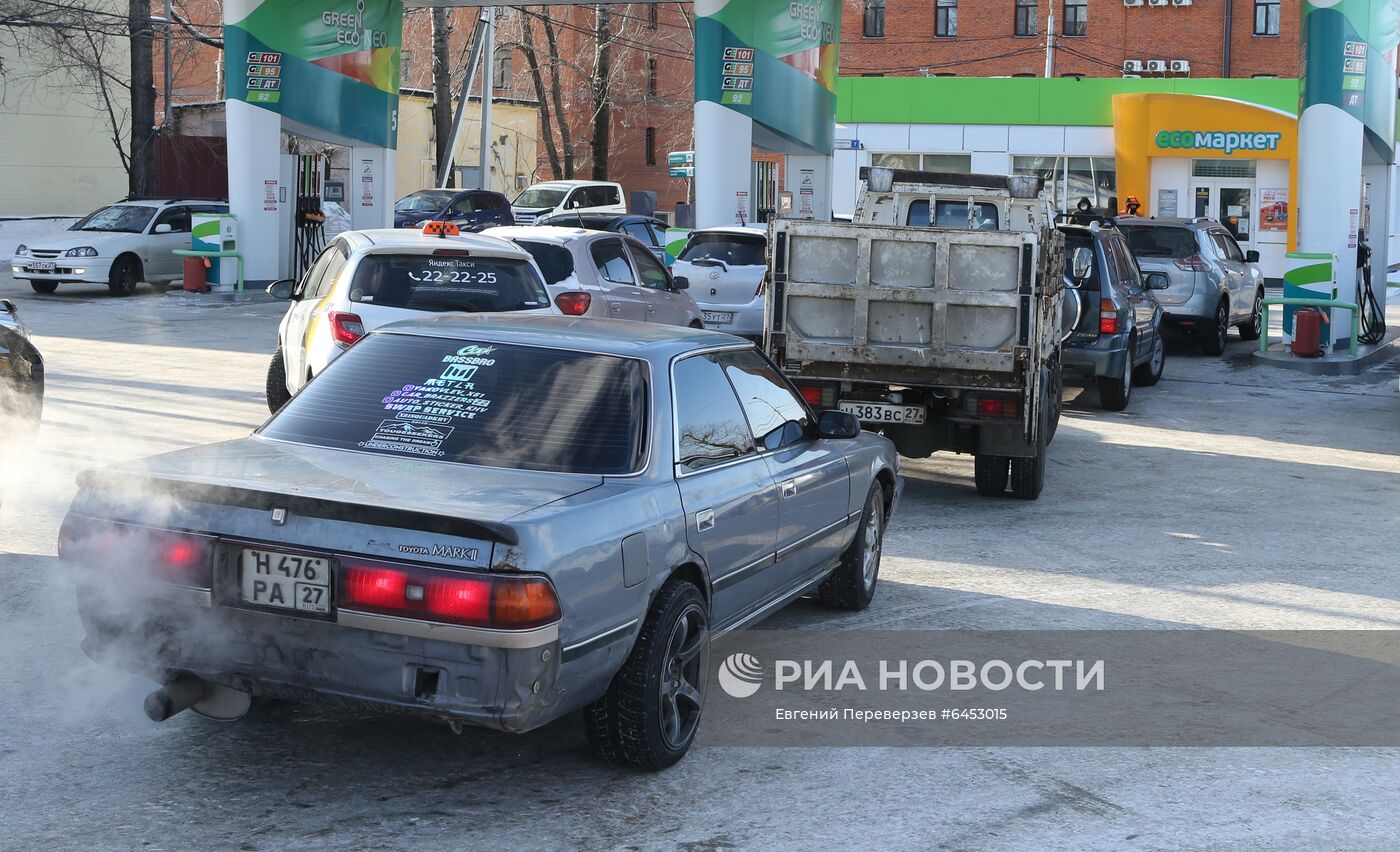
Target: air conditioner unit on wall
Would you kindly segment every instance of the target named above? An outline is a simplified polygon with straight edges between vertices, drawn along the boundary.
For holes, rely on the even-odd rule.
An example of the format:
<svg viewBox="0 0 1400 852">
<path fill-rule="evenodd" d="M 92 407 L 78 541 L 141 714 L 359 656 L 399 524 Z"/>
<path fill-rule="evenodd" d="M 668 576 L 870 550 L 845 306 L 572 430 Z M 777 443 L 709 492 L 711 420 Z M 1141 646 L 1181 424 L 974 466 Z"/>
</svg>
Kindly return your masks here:
<svg viewBox="0 0 1400 852">
<path fill-rule="evenodd" d="M 1142 60 L 1129 59 L 1123 61 L 1122 70 L 1124 74 L 1140 74 L 1143 70 L 1144 66 Z"/>
<path fill-rule="evenodd" d="M 1167 6 L 1169 1 L 1170 0 L 1147 0 L 1149 6 Z"/>
<path fill-rule="evenodd" d="M 1192 5 L 1192 0 L 1172 0 L 1172 6 L 1188 6 Z"/>
<path fill-rule="evenodd" d="M 1171 60 L 1169 69 L 1172 74 L 1190 74 L 1190 62 L 1186 60 Z"/>
<path fill-rule="evenodd" d="M 1148 60 L 1146 63 L 1146 71 L 1149 73 L 1165 73 L 1166 67 L 1166 62 L 1163 60 Z"/>
<path fill-rule="evenodd" d="M 1143 0 L 1123 0 L 1125 7 L 1138 7 L 1143 5 Z"/>
</svg>

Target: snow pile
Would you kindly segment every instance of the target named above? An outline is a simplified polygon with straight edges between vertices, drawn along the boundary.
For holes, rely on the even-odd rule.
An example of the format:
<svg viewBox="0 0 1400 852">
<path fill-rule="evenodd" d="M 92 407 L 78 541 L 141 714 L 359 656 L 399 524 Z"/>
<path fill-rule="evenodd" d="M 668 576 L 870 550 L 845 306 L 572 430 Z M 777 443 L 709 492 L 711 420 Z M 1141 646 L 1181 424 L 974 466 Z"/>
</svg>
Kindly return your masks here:
<svg viewBox="0 0 1400 852">
<path fill-rule="evenodd" d="M 80 217 L 55 215 L 0 219 L 0 262 L 7 262 L 12 258 L 15 248 L 21 244 L 33 244 L 36 240 L 51 236 L 66 229 L 77 221 Z"/>
</svg>

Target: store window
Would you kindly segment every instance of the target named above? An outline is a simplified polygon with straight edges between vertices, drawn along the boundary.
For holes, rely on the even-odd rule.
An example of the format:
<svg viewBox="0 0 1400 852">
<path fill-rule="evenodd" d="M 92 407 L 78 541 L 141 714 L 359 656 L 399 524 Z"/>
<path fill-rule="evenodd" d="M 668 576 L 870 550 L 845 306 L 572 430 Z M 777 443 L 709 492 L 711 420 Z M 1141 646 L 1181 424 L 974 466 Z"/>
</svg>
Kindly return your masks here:
<svg viewBox="0 0 1400 852">
<path fill-rule="evenodd" d="M 877 153 L 872 155 L 872 165 L 877 167 L 912 170 L 947 172 L 966 174 L 971 172 L 971 154 L 929 154 L 907 153 Z"/>
<path fill-rule="evenodd" d="M 868 38 L 883 37 L 885 33 L 885 19 L 886 7 L 885 0 L 864 0 L 863 28 L 862 32 L 863 36 Z"/>
<path fill-rule="evenodd" d="M 1040 176 L 1053 191 L 1053 203 L 1061 210 L 1070 210 L 1082 198 L 1088 198 L 1095 207 L 1105 209 L 1114 205 L 1117 192 L 1115 159 L 1107 157 L 1018 156 L 1013 158 L 1013 173 Z"/>
<path fill-rule="evenodd" d="M 1015 36 L 1034 36 L 1038 34 L 1038 0 L 1016 0 L 1015 13 Z"/>
<path fill-rule="evenodd" d="M 1280 34 L 1280 0 L 1255 0 L 1255 15 L 1254 34 L 1258 36 L 1276 36 Z"/>
<path fill-rule="evenodd" d="M 1087 0 L 1065 0 L 1063 11 L 1063 36 L 1085 36 L 1087 32 Z"/>
<path fill-rule="evenodd" d="M 952 37 L 957 35 L 957 0 L 937 0 L 936 5 L 935 35 L 939 37 Z"/>
</svg>

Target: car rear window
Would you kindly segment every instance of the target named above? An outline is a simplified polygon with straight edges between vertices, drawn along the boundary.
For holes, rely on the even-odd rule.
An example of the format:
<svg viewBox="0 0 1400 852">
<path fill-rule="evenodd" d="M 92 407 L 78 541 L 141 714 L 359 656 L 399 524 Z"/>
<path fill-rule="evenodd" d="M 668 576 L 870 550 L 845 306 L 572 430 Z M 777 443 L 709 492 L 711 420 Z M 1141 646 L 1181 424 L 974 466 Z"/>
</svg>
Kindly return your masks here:
<svg viewBox="0 0 1400 852">
<path fill-rule="evenodd" d="M 645 453 L 646 365 L 637 359 L 526 346 L 392 334 L 372 334 L 349 349 L 297 395 L 259 432 L 265 437 L 309 445 L 399 457 L 532 470 L 599 475 L 631 473 L 640 467 Z"/>
<path fill-rule="evenodd" d="M 350 301 L 370 305 L 428 311 L 500 312 L 543 308 L 549 304 L 548 294 L 532 266 L 523 259 L 402 253 L 369 254 L 360 260 L 350 285 Z"/>
<path fill-rule="evenodd" d="M 760 266 L 765 264 L 766 237 L 721 233 L 698 233 L 693 235 L 679 256 L 680 260 L 688 261 L 707 260 L 720 260 L 730 266 Z"/>
<path fill-rule="evenodd" d="M 959 201 L 936 201 L 934 205 L 935 220 L 932 226 L 943 229 L 969 229 L 969 214 L 967 202 Z M 999 216 L 996 204 L 985 202 L 973 203 L 973 213 L 977 230 L 996 230 L 999 226 Z M 930 208 L 928 200 L 916 200 L 911 203 L 906 216 L 906 225 L 917 227 L 928 227 L 930 223 L 929 212 Z"/>
<path fill-rule="evenodd" d="M 1124 234 L 1134 255 L 1141 258 L 1163 258 L 1178 259 L 1188 257 L 1199 252 L 1194 233 L 1191 229 L 1162 226 L 1122 226 L 1120 229 Z"/>
<path fill-rule="evenodd" d="M 574 274 L 574 265 L 572 256 L 568 249 L 556 244 L 527 240 L 515 240 L 516 244 L 531 254 L 548 284 L 558 284 Z"/>
</svg>

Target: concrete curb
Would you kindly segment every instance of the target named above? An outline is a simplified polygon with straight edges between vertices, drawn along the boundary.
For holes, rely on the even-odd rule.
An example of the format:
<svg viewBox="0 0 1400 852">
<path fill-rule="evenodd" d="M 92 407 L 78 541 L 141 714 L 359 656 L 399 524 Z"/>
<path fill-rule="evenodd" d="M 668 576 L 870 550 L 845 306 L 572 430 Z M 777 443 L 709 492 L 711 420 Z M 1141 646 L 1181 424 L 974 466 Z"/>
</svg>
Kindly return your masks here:
<svg viewBox="0 0 1400 852">
<path fill-rule="evenodd" d="M 1357 358 L 1352 358 L 1343 353 L 1314 358 L 1296 357 L 1283 348 L 1283 343 L 1272 344 L 1267 352 L 1262 353 L 1256 350 L 1253 354 L 1256 364 L 1292 370 L 1317 375 L 1356 375 L 1376 364 L 1386 362 L 1400 354 L 1400 346 L 1395 345 L 1400 336 L 1400 329 L 1389 328 L 1382 342 L 1372 346 L 1359 346 Z"/>
</svg>

